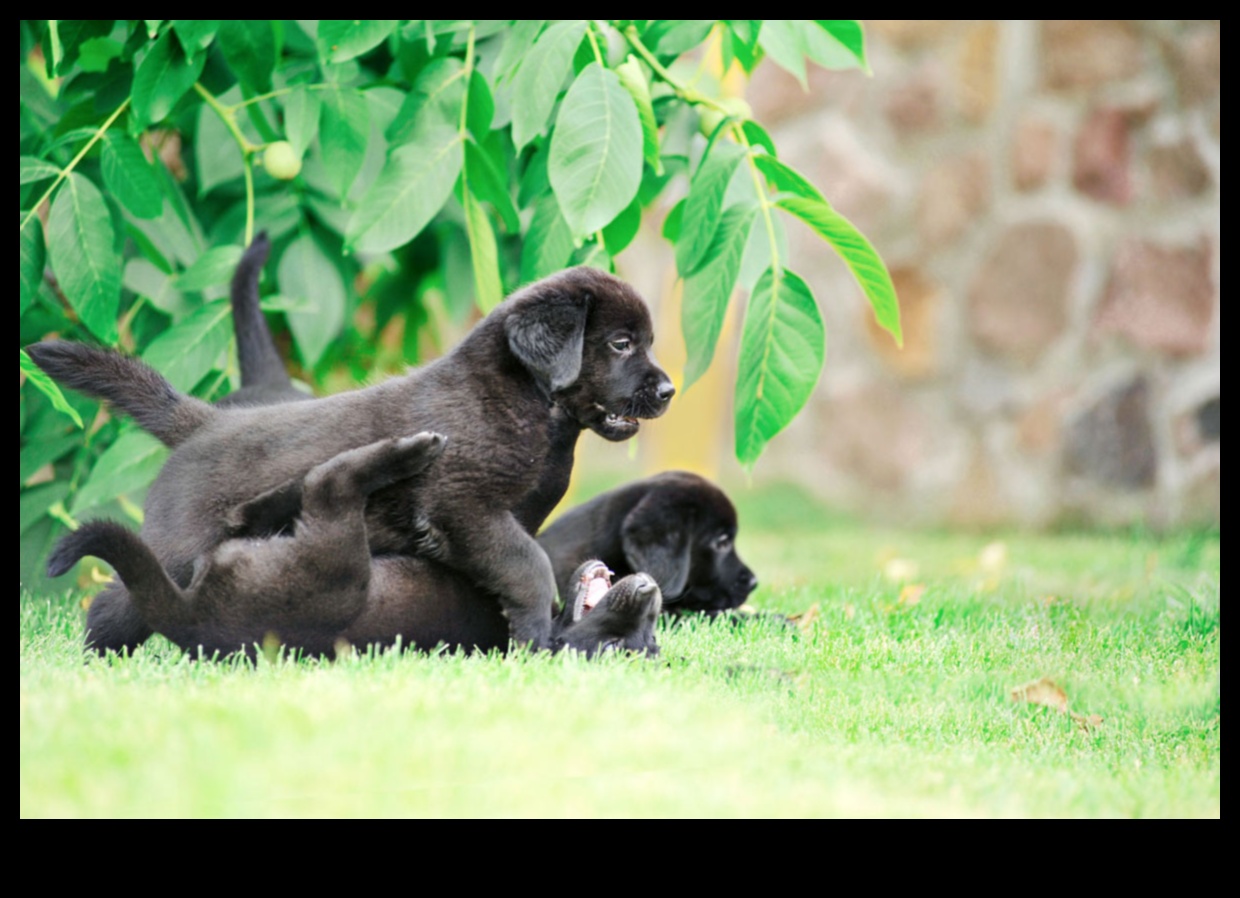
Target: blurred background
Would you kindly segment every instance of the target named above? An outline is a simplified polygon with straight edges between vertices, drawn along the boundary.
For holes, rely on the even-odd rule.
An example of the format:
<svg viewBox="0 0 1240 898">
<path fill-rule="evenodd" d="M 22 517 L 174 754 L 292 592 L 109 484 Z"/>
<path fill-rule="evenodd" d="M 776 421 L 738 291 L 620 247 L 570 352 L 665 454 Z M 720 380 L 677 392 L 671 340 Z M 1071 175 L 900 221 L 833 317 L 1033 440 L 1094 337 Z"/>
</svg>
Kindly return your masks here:
<svg viewBox="0 0 1240 898">
<path fill-rule="evenodd" d="M 644 425 L 636 447 L 583 437 L 571 503 L 598 485 L 678 466 L 715 477 L 739 498 L 758 485 L 789 481 L 839 509 L 882 521 L 969 526 L 1175 525 L 1220 523 L 1220 22 L 867 21 L 867 43 L 873 76 L 810 66 L 808 92 L 776 65 L 762 65 L 742 92 L 789 162 L 808 176 L 869 237 L 889 265 L 899 294 L 906 343 L 902 352 L 878 329 L 853 277 L 820 239 L 793 221 L 787 227 L 792 258 L 819 300 L 827 328 L 827 364 L 809 404 L 745 477 L 732 454 L 731 400 L 740 312 L 735 306 L 709 374 L 674 400 L 672 414 Z M 671 190 L 616 266 L 656 306 L 656 355 L 678 381 L 684 358 L 672 246 L 658 236 L 662 217 L 680 196 Z"/>
</svg>

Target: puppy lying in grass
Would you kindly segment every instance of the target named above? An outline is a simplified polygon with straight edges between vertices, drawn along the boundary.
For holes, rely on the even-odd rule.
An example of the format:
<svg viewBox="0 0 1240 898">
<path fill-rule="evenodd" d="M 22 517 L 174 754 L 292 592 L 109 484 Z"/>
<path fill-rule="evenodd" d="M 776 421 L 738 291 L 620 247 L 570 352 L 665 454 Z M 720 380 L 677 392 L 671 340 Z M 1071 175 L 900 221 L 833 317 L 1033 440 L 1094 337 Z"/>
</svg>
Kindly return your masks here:
<svg viewBox="0 0 1240 898">
<path fill-rule="evenodd" d="M 439 434 L 422 433 L 411 437 L 388 439 L 342 453 L 308 472 L 301 487 L 301 512 L 289 529 L 274 534 L 234 536 L 196 561 L 190 585 L 182 589 L 167 575 L 155 554 L 139 535 L 115 521 L 92 521 L 62 539 L 48 561 L 49 576 L 60 576 L 87 554 L 112 564 L 146 623 L 185 651 L 208 657 L 243 652 L 251 656 L 272 637 L 298 654 L 332 655 L 344 645 L 389 647 L 398 644 L 428 649 L 441 645 L 469 650 L 507 649 L 509 629 L 498 599 L 437 562 L 401 556 L 371 557 L 365 529 L 365 503 L 373 491 L 403 480 L 435 475 L 428 471 L 446 444 Z M 571 648 L 589 655 L 619 649 L 658 654 L 653 628 L 662 604 L 658 587 L 648 574 L 632 574 L 611 586 L 611 572 L 599 561 L 588 561 L 577 568 L 566 589 L 564 610 L 553 620 L 551 649 Z"/>
</svg>

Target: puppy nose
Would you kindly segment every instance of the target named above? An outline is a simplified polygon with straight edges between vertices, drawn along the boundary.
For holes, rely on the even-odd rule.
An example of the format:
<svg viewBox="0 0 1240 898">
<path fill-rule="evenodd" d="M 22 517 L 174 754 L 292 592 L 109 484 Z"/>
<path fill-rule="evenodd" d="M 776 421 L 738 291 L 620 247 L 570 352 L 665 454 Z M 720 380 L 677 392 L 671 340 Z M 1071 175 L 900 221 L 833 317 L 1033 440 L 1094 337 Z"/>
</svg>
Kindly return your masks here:
<svg viewBox="0 0 1240 898">
<path fill-rule="evenodd" d="M 752 592 L 758 585 L 758 581 L 755 575 L 751 572 L 747 572 L 744 576 L 744 581 L 746 589 L 746 592 Z"/>
<path fill-rule="evenodd" d="M 675 395 L 676 389 L 670 380 L 663 380 L 656 389 L 656 396 L 660 402 L 666 403 Z"/>
</svg>

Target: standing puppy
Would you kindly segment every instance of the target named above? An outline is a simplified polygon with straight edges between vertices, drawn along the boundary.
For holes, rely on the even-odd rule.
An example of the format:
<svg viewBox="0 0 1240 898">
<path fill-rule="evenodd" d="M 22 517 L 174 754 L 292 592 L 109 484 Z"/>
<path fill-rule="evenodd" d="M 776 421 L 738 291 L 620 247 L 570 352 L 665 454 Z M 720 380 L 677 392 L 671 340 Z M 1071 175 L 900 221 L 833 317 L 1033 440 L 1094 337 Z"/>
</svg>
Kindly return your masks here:
<svg viewBox="0 0 1240 898">
<path fill-rule="evenodd" d="M 556 425 L 589 428 L 609 439 L 625 439 L 638 432 L 638 419 L 662 415 L 675 389 L 649 353 L 654 334 L 645 304 L 627 284 L 603 272 L 578 267 L 522 289 L 491 312 L 451 354 L 404 377 L 350 393 L 259 408 L 217 408 L 170 390 L 158 375 L 134 377 L 135 362 L 78 344 L 48 343 L 29 348 L 35 362 L 61 383 L 113 402 L 175 450 L 148 494 L 143 537 L 175 584 L 188 586 L 195 562 L 238 533 L 228 511 L 302 481 L 311 469 L 346 451 L 389 438 L 432 430 L 448 438 L 434 476 L 379 489 L 366 501 L 366 531 L 373 554 L 416 555 L 421 534 L 415 523 L 422 512 L 438 530 L 442 563 L 497 595 L 515 641 L 541 648 L 550 642 L 555 583 L 550 563 L 517 515 L 564 492 L 547 474 L 558 458 L 553 440 Z M 132 620 L 123 591 L 111 592 L 109 618 Z M 101 650 L 128 645 L 122 632 L 120 644 L 97 632 L 92 645 Z"/>
</svg>

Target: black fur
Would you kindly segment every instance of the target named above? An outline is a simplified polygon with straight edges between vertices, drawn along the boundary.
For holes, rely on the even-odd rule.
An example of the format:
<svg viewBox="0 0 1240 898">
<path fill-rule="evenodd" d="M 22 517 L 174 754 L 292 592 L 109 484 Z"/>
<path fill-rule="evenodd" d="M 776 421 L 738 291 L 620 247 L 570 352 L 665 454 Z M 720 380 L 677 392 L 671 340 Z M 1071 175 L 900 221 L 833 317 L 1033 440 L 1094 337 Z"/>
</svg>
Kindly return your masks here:
<svg viewBox="0 0 1240 898">
<path fill-rule="evenodd" d="M 674 470 L 620 487 L 566 512 L 537 538 L 552 561 L 561 590 L 583 558 L 599 558 L 620 576 L 641 571 L 649 573 L 661 587 L 664 611 L 676 613 L 692 611 L 714 614 L 741 606 L 758 581 L 736 552 L 737 515 L 734 507 L 722 490 L 698 475 Z"/>
<path fill-rule="evenodd" d="M 451 354 L 405 377 L 336 397 L 257 408 L 214 408 L 175 394 L 139 422 L 177 448 L 149 492 L 143 536 L 176 585 L 189 586 L 196 560 L 208 557 L 222 542 L 238 536 L 235 510 L 256 497 L 301 481 L 312 468 L 346 451 L 396 435 L 432 430 L 449 438 L 434 477 L 379 489 L 366 502 L 366 530 L 372 554 L 412 556 L 426 534 L 419 523 L 431 519 L 442 536 L 443 564 L 499 597 L 514 639 L 537 646 L 549 645 L 555 587 L 550 562 L 525 529 L 562 495 L 572 460 L 573 431 L 588 427 L 609 439 L 625 439 L 638 429 L 634 418 L 661 415 L 674 390 L 649 353 L 653 330 L 644 303 L 625 283 L 594 269 L 565 271 L 516 293 L 479 324 Z M 95 598 L 88 620 L 92 645 L 100 650 L 130 647 L 145 636 L 123 590 L 111 587 Z M 78 388 L 129 409 L 130 376 L 141 364 L 97 351 L 79 356 L 86 370 L 71 373 Z M 178 412 L 188 405 L 197 413 L 188 427 Z M 37 362 L 55 351 L 32 352 Z"/>
</svg>

